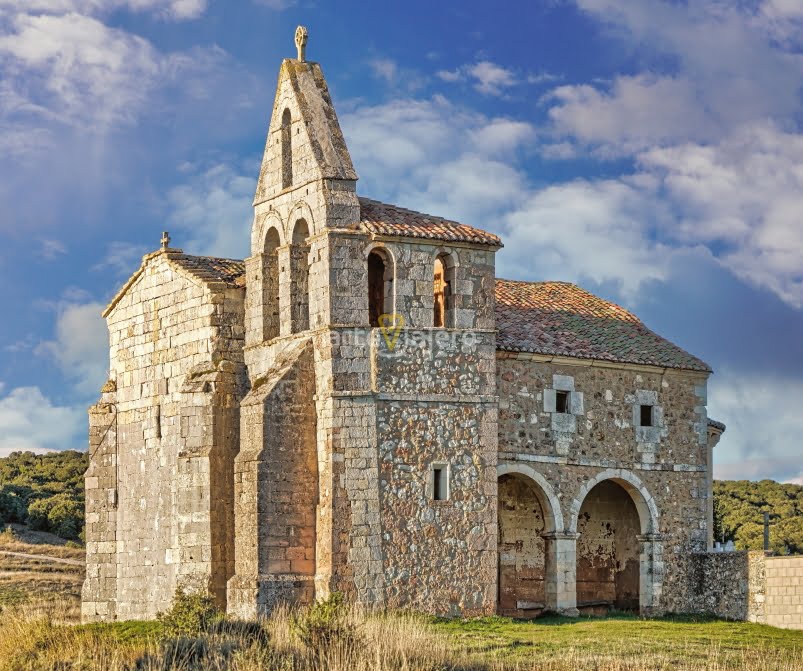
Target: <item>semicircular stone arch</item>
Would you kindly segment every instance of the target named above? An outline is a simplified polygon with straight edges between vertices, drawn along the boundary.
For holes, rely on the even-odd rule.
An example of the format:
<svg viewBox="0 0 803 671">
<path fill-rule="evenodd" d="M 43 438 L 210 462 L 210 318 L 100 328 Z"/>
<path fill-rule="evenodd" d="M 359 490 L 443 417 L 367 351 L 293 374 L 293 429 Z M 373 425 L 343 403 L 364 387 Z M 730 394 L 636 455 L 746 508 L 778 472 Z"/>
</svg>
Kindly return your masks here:
<svg viewBox="0 0 803 671">
<path fill-rule="evenodd" d="M 278 246 L 284 246 L 286 237 L 285 225 L 280 216 L 275 210 L 269 212 L 256 215 L 254 226 L 252 227 L 251 246 L 251 255 L 256 256 L 265 252 L 266 237 L 271 228 L 275 228 L 279 236 L 279 242 Z"/>
<path fill-rule="evenodd" d="M 599 473 L 585 483 L 572 503 L 570 509 L 570 525 L 568 530 L 571 534 L 577 532 L 578 519 L 582 505 L 588 494 L 593 488 L 602 482 L 610 480 L 620 485 L 630 496 L 637 509 L 641 525 L 641 534 L 648 534 L 658 533 L 659 525 L 659 515 L 657 505 L 646 487 L 636 475 L 629 471 L 622 469 L 609 469 Z"/>
<path fill-rule="evenodd" d="M 545 533 L 563 532 L 564 526 L 564 519 L 559 500 L 547 479 L 535 469 L 525 464 L 518 464 L 502 463 L 497 466 L 497 478 L 510 474 L 522 475 L 533 481 L 537 486 L 536 491 L 540 490 L 542 507 L 545 521 Z"/>
<path fill-rule="evenodd" d="M 290 211 L 286 224 L 287 228 L 285 237 L 288 241 L 292 241 L 292 235 L 296 225 L 300 220 L 304 220 L 307 225 L 310 237 L 315 234 L 315 223 L 312 210 L 306 201 L 300 200 L 295 203 Z"/>
</svg>

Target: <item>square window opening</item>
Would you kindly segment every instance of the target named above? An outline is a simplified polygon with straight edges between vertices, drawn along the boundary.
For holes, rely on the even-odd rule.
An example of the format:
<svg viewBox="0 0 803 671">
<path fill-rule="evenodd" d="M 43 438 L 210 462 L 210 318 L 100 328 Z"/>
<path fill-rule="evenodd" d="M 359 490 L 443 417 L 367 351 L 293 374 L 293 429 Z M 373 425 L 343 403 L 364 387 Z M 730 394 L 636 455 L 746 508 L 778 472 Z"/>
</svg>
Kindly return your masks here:
<svg viewBox="0 0 803 671">
<path fill-rule="evenodd" d="M 565 391 L 556 391 L 556 412 L 558 413 L 565 414 L 569 413 L 569 392 Z"/>
<path fill-rule="evenodd" d="M 438 501 L 443 501 L 448 500 L 449 496 L 448 477 L 448 468 L 445 466 L 438 466 L 433 468 L 433 488 L 432 490 L 433 494 L 432 499 Z"/>
<path fill-rule="evenodd" d="M 640 405 L 640 425 L 643 427 L 653 427 L 653 405 Z"/>
</svg>

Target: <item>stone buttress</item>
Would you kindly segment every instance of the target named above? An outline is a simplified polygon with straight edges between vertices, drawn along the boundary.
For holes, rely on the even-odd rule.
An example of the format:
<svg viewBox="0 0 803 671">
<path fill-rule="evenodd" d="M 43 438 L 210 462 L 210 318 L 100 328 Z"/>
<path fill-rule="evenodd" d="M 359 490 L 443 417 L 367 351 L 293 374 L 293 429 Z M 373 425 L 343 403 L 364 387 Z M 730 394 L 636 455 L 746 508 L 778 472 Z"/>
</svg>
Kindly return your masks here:
<svg viewBox="0 0 803 671">
<path fill-rule="evenodd" d="M 110 334 L 110 377 L 99 403 L 90 409 L 90 463 L 86 479 L 87 515 L 87 578 L 83 589 L 83 620 L 148 619 L 169 607 L 177 588 L 209 590 L 222 608 L 226 606 L 226 584 L 234 569 L 233 462 L 239 447 L 239 401 L 244 392 L 245 372 L 242 353 L 244 288 L 234 279 L 242 273 L 242 262 L 187 255 L 166 247 L 145 257 L 142 265 L 105 311 Z"/>
</svg>

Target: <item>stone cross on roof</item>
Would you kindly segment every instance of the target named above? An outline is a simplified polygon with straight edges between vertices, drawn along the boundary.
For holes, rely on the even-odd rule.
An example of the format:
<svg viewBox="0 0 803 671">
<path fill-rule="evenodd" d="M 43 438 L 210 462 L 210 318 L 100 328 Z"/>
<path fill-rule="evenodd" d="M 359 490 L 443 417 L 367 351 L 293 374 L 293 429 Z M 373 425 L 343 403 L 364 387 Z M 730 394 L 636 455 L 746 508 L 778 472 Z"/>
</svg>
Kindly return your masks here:
<svg viewBox="0 0 803 671">
<path fill-rule="evenodd" d="M 171 240 L 169 233 L 165 230 L 162 234 L 161 243 L 161 249 L 166 250 L 169 248 Z"/>
<path fill-rule="evenodd" d="M 308 39 L 308 32 L 306 27 L 298 25 L 295 34 L 295 43 L 298 53 L 298 60 L 301 62 L 305 62 L 305 50 Z"/>
</svg>

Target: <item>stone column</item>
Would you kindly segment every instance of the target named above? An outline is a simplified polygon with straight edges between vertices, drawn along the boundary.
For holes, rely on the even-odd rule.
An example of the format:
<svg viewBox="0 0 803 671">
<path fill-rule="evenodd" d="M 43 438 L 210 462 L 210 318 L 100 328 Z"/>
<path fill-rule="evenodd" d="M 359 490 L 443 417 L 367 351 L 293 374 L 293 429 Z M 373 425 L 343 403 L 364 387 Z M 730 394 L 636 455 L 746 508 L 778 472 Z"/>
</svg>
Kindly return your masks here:
<svg viewBox="0 0 803 671">
<path fill-rule="evenodd" d="M 575 533 L 553 532 L 542 535 L 546 542 L 545 591 L 547 609 L 563 615 L 574 617 L 579 615 L 576 602 L 576 546 L 579 534 Z"/>
<path fill-rule="evenodd" d="M 664 611 L 661 606 L 662 588 L 664 571 L 663 552 L 663 537 L 655 532 L 637 536 L 640 547 L 640 615 L 647 616 L 660 614 Z"/>
<path fill-rule="evenodd" d="M 293 334 L 292 321 L 292 304 L 293 300 L 292 273 L 292 245 L 286 245 L 277 249 L 276 254 L 277 254 L 279 286 L 279 335 L 283 337 Z"/>
</svg>

